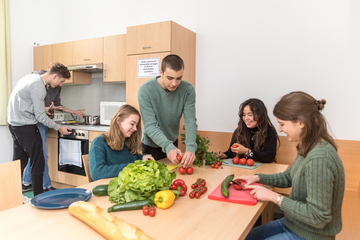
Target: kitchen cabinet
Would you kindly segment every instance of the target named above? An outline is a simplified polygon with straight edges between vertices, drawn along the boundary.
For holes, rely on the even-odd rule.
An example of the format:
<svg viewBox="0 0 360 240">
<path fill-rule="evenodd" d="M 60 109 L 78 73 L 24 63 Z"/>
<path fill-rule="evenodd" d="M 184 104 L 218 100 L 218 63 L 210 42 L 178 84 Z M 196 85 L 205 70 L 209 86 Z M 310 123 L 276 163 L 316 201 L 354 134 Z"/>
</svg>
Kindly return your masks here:
<svg viewBox="0 0 360 240">
<path fill-rule="evenodd" d="M 126 34 L 121 35 L 109 36 L 103 38 L 104 48 L 103 62 L 104 66 L 103 77 L 103 82 L 126 82 Z"/>
<path fill-rule="evenodd" d="M 139 86 L 150 78 L 138 78 L 137 73 L 137 59 L 156 58 L 160 58 L 160 65 L 163 58 L 170 54 L 177 54 L 183 59 L 185 66 L 183 80 L 187 81 L 195 87 L 195 66 L 196 44 L 196 34 L 193 32 L 172 21 L 163 22 L 143 25 L 130 27 L 127 28 L 127 38 L 126 81 L 126 103 L 132 105 L 138 109 L 139 109 L 138 105 L 137 94 Z"/>
<path fill-rule="evenodd" d="M 103 38 L 101 37 L 99 38 L 95 38 L 82 40 L 74 41 L 73 44 L 73 63 L 74 65 L 87 64 L 102 63 L 103 61 Z"/>
<path fill-rule="evenodd" d="M 79 84 L 85 84 L 89 85 L 91 84 L 92 74 L 90 73 L 81 72 L 77 71 L 70 71 L 71 75 L 72 76 L 63 83 L 64 84 L 74 84 L 72 85 Z"/>
<path fill-rule="evenodd" d="M 65 65 L 66 66 L 73 65 L 73 42 L 65 42 L 63 43 L 53 44 L 53 61 L 55 62 L 59 62 Z"/>
<path fill-rule="evenodd" d="M 47 70 L 47 68 L 52 61 L 53 63 L 53 52 L 52 45 L 45 45 L 41 46 L 35 46 L 33 49 L 33 70 L 36 71 L 43 70 Z"/>
<path fill-rule="evenodd" d="M 58 160 L 58 131 L 55 130 L 49 127 L 48 131 L 46 143 L 48 156 L 48 161 L 49 175 L 51 180 L 57 182 L 58 180 L 58 174 L 57 176 L 58 170 L 58 164 L 57 166 Z"/>
</svg>

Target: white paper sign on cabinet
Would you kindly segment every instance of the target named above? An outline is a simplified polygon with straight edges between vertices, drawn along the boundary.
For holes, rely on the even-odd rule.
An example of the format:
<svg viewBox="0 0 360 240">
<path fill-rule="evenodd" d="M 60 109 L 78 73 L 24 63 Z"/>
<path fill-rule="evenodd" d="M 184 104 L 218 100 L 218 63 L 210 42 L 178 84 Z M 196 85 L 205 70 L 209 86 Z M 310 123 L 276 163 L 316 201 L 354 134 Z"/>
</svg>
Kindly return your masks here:
<svg viewBox="0 0 360 240">
<path fill-rule="evenodd" d="M 137 65 L 138 73 L 138 78 L 146 78 L 159 76 L 160 62 L 160 58 L 149 58 L 145 59 L 138 59 L 138 67 Z"/>
</svg>

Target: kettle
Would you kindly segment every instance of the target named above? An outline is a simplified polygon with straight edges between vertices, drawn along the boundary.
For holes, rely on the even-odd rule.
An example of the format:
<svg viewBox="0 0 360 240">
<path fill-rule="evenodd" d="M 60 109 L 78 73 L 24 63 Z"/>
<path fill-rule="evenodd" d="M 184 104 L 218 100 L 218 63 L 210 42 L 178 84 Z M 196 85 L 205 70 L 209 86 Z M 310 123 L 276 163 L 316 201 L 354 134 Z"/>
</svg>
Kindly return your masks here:
<svg viewBox="0 0 360 240">
<path fill-rule="evenodd" d="M 100 123 L 100 116 L 98 115 L 93 116 L 91 115 L 88 115 L 84 116 L 86 126 L 87 125 L 99 125 Z"/>
</svg>

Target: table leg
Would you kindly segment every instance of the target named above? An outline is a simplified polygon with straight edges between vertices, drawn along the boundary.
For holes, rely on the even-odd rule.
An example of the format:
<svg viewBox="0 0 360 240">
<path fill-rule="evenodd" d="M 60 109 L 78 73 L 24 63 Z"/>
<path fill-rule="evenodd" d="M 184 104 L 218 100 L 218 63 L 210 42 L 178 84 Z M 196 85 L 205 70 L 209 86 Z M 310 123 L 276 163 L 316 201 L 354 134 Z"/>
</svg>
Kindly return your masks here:
<svg viewBox="0 0 360 240">
<path fill-rule="evenodd" d="M 274 203 L 272 202 L 268 202 L 265 208 L 262 213 L 262 220 L 261 218 L 262 224 L 265 224 L 266 223 L 274 220 Z"/>
</svg>

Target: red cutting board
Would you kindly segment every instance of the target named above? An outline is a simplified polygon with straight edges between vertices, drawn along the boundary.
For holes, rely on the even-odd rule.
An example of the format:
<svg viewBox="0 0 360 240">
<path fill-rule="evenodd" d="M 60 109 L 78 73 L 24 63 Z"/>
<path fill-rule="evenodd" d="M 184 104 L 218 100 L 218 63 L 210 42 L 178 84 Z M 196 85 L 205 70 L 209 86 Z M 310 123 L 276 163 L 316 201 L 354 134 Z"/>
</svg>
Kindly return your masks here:
<svg viewBox="0 0 360 240">
<path fill-rule="evenodd" d="M 236 203 L 248 205 L 254 205 L 257 203 L 257 199 L 254 198 L 250 193 L 251 189 L 243 190 L 237 190 L 233 187 L 232 183 L 229 187 L 229 197 L 227 198 L 224 197 L 221 192 L 221 182 L 208 196 L 209 199 L 234 203 Z M 261 184 L 253 183 L 255 184 L 253 185 L 263 185 Z"/>
</svg>

